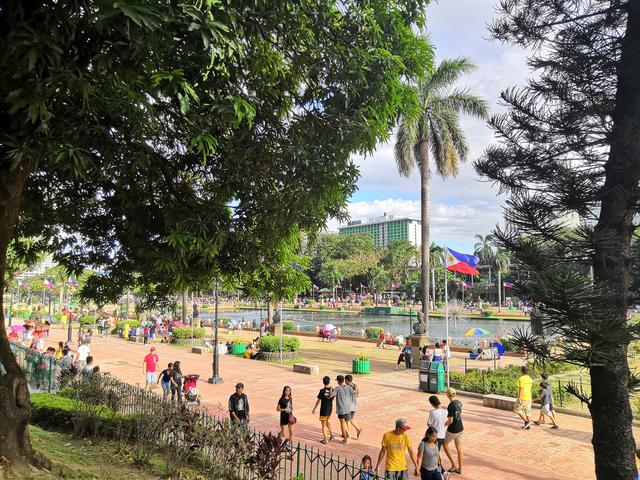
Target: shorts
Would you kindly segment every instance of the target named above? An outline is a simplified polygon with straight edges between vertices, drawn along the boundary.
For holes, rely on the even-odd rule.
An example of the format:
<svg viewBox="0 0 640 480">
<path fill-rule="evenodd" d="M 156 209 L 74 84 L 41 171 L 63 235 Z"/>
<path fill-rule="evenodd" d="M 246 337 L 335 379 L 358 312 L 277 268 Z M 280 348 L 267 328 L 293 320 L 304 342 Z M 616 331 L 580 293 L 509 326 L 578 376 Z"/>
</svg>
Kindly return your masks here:
<svg viewBox="0 0 640 480">
<path fill-rule="evenodd" d="M 453 432 L 446 431 L 444 442 L 444 443 L 448 443 L 456 439 L 461 437 L 463 432 L 451 433 Z"/>
<path fill-rule="evenodd" d="M 350 411 L 349 413 L 343 414 L 338 414 L 338 418 L 346 421 L 350 421 L 352 419 L 352 415 Z"/>
<path fill-rule="evenodd" d="M 351 418 L 349 419 L 352 420 L 355 418 L 356 413 L 355 411 L 351 411 L 350 414 Z"/>
<path fill-rule="evenodd" d="M 385 471 L 385 480 L 409 480 L 408 471 L 409 470 L 405 470 L 401 471 Z"/>
<path fill-rule="evenodd" d="M 543 413 L 544 415 L 551 416 L 552 414 L 551 404 L 543 404 L 541 408 L 541 413 Z"/>
<path fill-rule="evenodd" d="M 326 415 L 328 416 L 319 416 L 319 420 L 322 421 L 328 421 L 330 417 L 330 415 Z"/>
<path fill-rule="evenodd" d="M 147 385 L 156 383 L 156 372 L 147 372 L 146 375 L 146 383 Z"/>
<path fill-rule="evenodd" d="M 438 449 L 439 452 L 445 440 L 445 438 L 437 438 L 436 441 Z"/>
<path fill-rule="evenodd" d="M 525 415 L 530 415 L 531 411 L 531 400 L 524 400 L 518 401 L 517 399 L 516 404 L 514 411 L 515 413 Z"/>
</svg>

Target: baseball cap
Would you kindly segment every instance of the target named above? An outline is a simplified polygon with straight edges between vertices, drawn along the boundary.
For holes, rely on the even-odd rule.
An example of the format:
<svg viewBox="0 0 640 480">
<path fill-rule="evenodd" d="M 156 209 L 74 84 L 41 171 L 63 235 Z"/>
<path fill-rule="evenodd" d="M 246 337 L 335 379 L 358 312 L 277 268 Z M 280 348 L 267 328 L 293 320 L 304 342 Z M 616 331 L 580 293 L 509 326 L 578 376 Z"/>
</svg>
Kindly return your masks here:
<svg viewBox="0 0 640 480">
<path fill-rule="evenodd" d="M 447 387 L 446 393 L 452 396 L 455 396 L 456 394 L 457 393 L 455 388 L 449 387 L 448 389 Z"/>
<path fill-rule="evenodd" d="M 244 388 L 244 387 L 243 383 L 237 383 L 235 387 L 238 388 Z"/>
<path fill-rule="evenodd" d="M 397 430 L 399 428 L 405 431 L 409 430 L 412 428 L 407 424 L 407 420 L 403 418 L 396 419 L 395 426 Z"/>
</svg>

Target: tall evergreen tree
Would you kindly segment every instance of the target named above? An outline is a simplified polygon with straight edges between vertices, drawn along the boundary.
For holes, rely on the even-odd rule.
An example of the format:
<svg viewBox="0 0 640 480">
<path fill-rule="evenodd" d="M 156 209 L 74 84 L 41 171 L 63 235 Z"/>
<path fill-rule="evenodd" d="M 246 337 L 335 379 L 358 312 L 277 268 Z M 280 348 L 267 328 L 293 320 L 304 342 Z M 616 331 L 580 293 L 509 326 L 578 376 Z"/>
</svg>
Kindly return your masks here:
<svg viewBox="0 0 640 480">
<path fill-rule="evenodd" d="M 444 178 L 456 176 L 459 170 L 459 162 L 467 160 L 468 147 L 465 135 L 460 125 L 459 116 L 461 112 L 480 118 L 485 118 L 489 112 L 485 101 L 466 90 L 462 90 L 454 87 L 462 75 L 475 69 L 475 65 L 468 59 L 461 59 L 443 60 L 437 68 L 426 78 L 417 84 L 420 107 L 418 111 L 407 111 L 403 116 L 397 134 L 395 146 L 395 158 L 399 172 L 403 176 L 409 176 L 415 167 L 419 169 L 421 181 L 421 285 L 422 311 L 426 318 L 428 334 L 429 319 L 428 314 L 430 273 L 429 262 L 430 239 L 429 234 L 429 188 L 430 170 L 429 153 L 431 153 L 437 173 Z"/>
<path fill-rule="evenodd" d="M 505 228 L 495 232 L 498 241 L 531 271 L 531 279 L 521 285 L 545 316 L 547 326 L 563 337 L 562 350 L 552 348 L 548 339 L 524 334 L 521 343 L 540 360 L 559 357 L 588 369 L 591 377 L 591 396 L 582 396 L 592 416 L 596 476 L 600 480 L 635 480 L 637 476 L 629 394 L 636 383 L 628 368 L 627 353 L 629 342 L 638 338 L 638 326 L 627 323 L 628 306 L 637 298 L 630 290 L 632 263 L 630 245 L 640 207 L 640 9 L 640 0 L 505 0 L 500 3 L 501 16 L 491 29 L 495 38 L 535 51 L 528 61 L 536 73 L 526 87 L 508 90 L 501 95 L 510 110 L 490 120 L 501 142 L 489 148 L 476 165 L 478 172 L 497 183 L 508 196 Z M 594 281 L 585 273 L 593 266 Z"/>
</svg>

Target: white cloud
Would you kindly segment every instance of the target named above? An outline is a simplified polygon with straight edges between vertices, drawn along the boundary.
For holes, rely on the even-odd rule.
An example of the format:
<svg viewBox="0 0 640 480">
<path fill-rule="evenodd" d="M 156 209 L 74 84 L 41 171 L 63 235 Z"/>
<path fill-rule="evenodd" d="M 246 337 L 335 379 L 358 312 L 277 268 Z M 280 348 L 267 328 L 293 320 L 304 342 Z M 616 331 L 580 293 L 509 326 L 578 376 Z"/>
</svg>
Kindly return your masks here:
<svg viewBox="0 0 640 480">
<path fill-rule="evenodd" d="M 437 59 L 464 56 L 471 58 L 478 66 L 477 70 L 462 80 L 460 86 L 466 87 L 487 100 L 493 113 L 499 112 L 504 108 L 499 105 L 500 92 L 510 87 L 524 84 L 529 73 L 526 63 L 526 53 L 515 47 L 488 40 L 489 34 L 486 27 L 495 17 L 494 2 L 489 0 L 443 0 L 430 6 L 428 10 L 428 25 L 432 41 L 437 46 Z M 462 115 L 461 124 L 467 136 L 470 149 L 468 162 L 462 166 L 459 177 L 444 181 L 435 175 L 431 180 L 430 187 L 432 218 L 431 237 L 446 240 L 473 238 L 473 234 L 489 232 L 501 218 L 504 198 L 497 196 L 497 190 L 491 184 L 479 178 L 473 169 L 472 162 L 481 156 L 486 147 L 494 140 L 492 130 L 482 121 Z M 361 176 L 358 182 L 359 191 L 354 197 L 349 209 L 353 219 L 358 219 L 379 216 L 386 212 L 390 214 L 419 216 L 420 179 L 417 171 L 405 179 L 398 174 L 393 155 L 393 142 L 382 144 L 370 157 L 354 156 L 354 161 L 360 168 Z M 328 224 L 334 229 L 338 225 L 334 220 Z"/>
<path fill-rule="evenodd" d="M 431 223 L 430 234 L 432 240 L 458 240 L 467 241 L 472 240 L 474 234 L 478 233 L 485 234 L 500 220 L 500 210 L 489 208 L 481 202 L 472 205 L 462 203 L 454 205 L 448 205 L 441 203 L 432 203 L 430 214 Z M 410 200 L 389 198 L 370 201 L 353 202 L 349 206 L 349 212 L 352 220 L 364 220 L 384 214 L 420 218 L 420 202 L 416 200 Z M 336 231 L 339 223 L 335 220 L 329 223 L 328 230 Z"/>
</svg>

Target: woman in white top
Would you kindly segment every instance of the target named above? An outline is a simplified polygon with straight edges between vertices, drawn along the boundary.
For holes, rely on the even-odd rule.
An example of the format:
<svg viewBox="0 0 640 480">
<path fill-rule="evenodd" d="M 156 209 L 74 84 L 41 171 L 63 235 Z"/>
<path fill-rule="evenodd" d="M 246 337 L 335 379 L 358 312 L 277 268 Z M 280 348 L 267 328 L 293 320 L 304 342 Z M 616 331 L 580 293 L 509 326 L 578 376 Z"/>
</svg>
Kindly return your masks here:
<svg viewBox="0 0 640 480">
<path fill-rule="evenodd" d="M 436 343 L 435 346 L 433 357 L 433 362 L 437 361 L 438 362 L 442 361 L 443 355 L 443 351 L 441 347 L 440 343 Z"/>
</svg>

